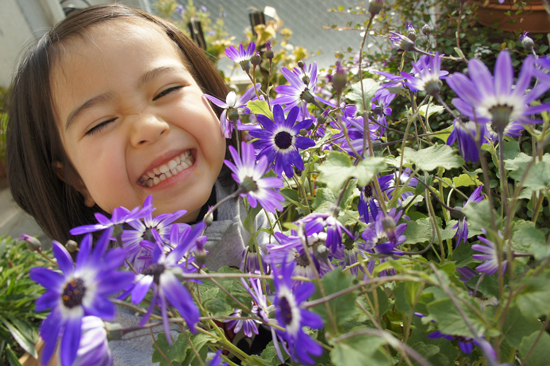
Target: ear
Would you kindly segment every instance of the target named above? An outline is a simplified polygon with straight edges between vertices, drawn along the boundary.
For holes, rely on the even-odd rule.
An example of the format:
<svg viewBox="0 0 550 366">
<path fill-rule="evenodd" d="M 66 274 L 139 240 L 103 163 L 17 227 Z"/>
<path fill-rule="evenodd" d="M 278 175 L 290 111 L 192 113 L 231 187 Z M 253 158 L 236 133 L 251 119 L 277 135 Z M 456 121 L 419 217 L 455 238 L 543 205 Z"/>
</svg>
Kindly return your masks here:
<svg viewBox="0 0 550 366">
<path fill-rule="evenodd" d="M 75 188 L 84 198 L 84 204 L 88 207 L 92 208 L 96 204 L 94 200 L 90 194 L 81 178 L 77 177 L 73 182 L 69 182 L 66 178 L 65 174 L 65 170 L 62 163 L 58 161 L 53 163 L 53 167 L 59 179 Z"/>
</svg>

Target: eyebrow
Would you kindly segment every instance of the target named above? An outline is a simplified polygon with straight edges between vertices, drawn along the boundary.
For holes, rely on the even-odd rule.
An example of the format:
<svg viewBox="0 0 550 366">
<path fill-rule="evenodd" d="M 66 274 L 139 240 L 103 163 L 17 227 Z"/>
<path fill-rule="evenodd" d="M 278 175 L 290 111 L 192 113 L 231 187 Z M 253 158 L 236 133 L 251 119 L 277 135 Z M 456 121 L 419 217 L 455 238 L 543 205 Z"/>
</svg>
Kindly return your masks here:
<svg viewBox="0 0 550 366">
<path fill-rule="evenodd" d="M 107 102 L 112 100 L 115 96 L 113 92 L 106 92 L 90 99 L 83 104 L 79 107 L 72 111 L 69 115 L 65 127 L 67 131 L 78 115 L 79 115 L 84 111 L 93 107 L 99 104 Z"/>
<path fill-rule="evenodd" d="M 182 67 L 165 66 L 162 66 L 158 67 L 148 71 L 141 76 L 137 84 L 138 88 L 142 86 L 165 72 L 174 71 L 186 70 Z"/>
</svg>

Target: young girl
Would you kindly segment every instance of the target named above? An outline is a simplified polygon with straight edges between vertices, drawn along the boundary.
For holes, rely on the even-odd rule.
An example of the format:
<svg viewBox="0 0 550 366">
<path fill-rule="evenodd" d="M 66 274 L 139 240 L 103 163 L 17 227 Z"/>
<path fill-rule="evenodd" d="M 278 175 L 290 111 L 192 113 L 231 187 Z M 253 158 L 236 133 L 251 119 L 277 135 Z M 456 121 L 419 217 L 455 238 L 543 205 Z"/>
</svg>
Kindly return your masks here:
<svg viewBox="0 0 550 366">
<path fill-rule="evenodd" d="M 142 205 L 147 196 L 153 194 L 154 216 L 183 209 L 188 213 L 180 220 L 189 223 L 201 220 L 209 206 L 236 190 L 227 173 L 222 168 L 228 145 L 234 143 L 223 138 L 218 117 L 222 112 L 201 96 L 205 93 L 224 100 L 228 90 L 218 72 L 199 48 L 177 28 L 162 19 L 121 5 L 105 5 L 88 8 L 70 16 L 53 28 L 28 54 L 22 63 L 11 89 L 8 134 L 8 166 L 10 185 L 14 199 L 26 211 L 31 214 L 50 237 L 61 242 L 71 239 L 68 232 L 73 227 L 95 223 L 94 212 L 111 213 L 114 208 L 121 206 L 131 208 Z M 214 270 L 224 265 L 239 266 L 244 248 L 250 236 L 243 228 L 241 221 L 246 214 L 236 199 L 219 207 L 213 223 L 206 232 L 207 267 Z M 151 361 L 152 346 L 142 340 L 151 338 L 146 331 L 146 337 L 135 340 L 135 344 L 114 349 L 117 364 L 148 365 Z M 267 226 L 266 216 L 258 215 L 255 227 Z M 137 319 L 118 319 L 127 326 Z M 260 233 L 257 240 L 265 242 L 264 233 Z"/>
</svg>

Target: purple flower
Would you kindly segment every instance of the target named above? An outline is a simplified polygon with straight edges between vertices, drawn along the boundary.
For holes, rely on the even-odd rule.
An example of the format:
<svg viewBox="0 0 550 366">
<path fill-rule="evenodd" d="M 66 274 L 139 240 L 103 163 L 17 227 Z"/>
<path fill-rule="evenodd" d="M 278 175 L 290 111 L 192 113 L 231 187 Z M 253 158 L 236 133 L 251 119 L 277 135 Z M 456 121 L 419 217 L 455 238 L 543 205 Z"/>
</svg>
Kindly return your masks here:
<svg viewBox="0 0 550 366">
<path fill-rule="evenodd" d="M 376 218 L 378 214 L 378 204 L 374 197 L 375 193 L 374 186 L 372 182 L 360 189 L 360 196 L 358 206 L 358 211 L 360 216 L 367 224 Z M 388 187 L 381 186 L 382 191 L 383 190 Z"/>
<path fill-rule="evenodd" d="M 91 315 L 111 321 L 115 315 L 115 305 L 107 298 L 111 295 L 122 290 L 134 280 L 134 274 L 126 272 L 117 272 L 124 259 L 124 250 L 120 248 L 112 250 L 105 256 L 112 229 L 108 229 L 103 234 L 92 251 L 92 234 L 86 236 L 81 242 L 75 265 L 69 253 L 60 243 L 53 241 L 53 251 L 62 274 L 49 269 L 37 267 L 30 270 L 30 278 L 46 288 L 46 292 L 36 300 L 36 311 L 53 310 L 40 326 L 40 334 L 45 343 L 42 355 L 42 363 L 46 365 L 55 351 L 58 338 L 61 338 L 61 365 L 66 366 L 71 366 L 76 358 L 81 340 L 82 320 L 84 316 Z"/>
<path fill-rule="evenodd" d="M 408 224 L 403 223 L 396 225 L 403 213 L 402 211 L 397 212 L 395 208 L 391 208 L 386 215 L 380 211 L 375 222 L 365 229 L 361 236 L 365 241 L 365 252 L 370 255 L 379 256 L 379 263 L 383 263 L 387 260 L 386 256 L 391 256 L 402 255 L 403 252 L 395 249 L 400 245 L 405 242 L 406 238 L 403 234 Z M 368 262 L 367 269 L 372 273 L 376 262 L 376 258 Z M 382 274 L 381 275 L 385 274 L 385 270 Z"/>
<path fill-rule="evenodd" d="M 294 361 L 304 364 L 313 364 L 314 360 L 309 355 L 320 356 L 323 351 L 322 347 L 305 333 L 302 328 L 306 326 L 313 329 L 319 329 L 323 327 L 323 322 L 320 316 L 302 307 L 301 304 L 311 296 L 315 290 L 313 283 L 305 283 L 293 290 L 291 284 L 291 278 L 294 271 L 294 264 L 283 262 L 282 266 L 278 268 L 274 268 L 274 284 L 276 293 L 274 303 L 276 311 L 276 317 L 279 324 L 285 328 L 285 332 L 277 330 L 278 334 L 287 341 L 291 356 Z"/>
<path fill-rule="evenodd" d="M 297 224 L 304 224 L 304 230 L 308 235 L 324 233 L 326 227 L 326 246 L 334 253 L 341 249 L 343 232 L 347 234 L 349 237 L 353 238 L 352 233 L 333 216 L 329 214 L 313 213 L 295 222 Z"/>
<path fill-rule="evenodd" d="M 250 60 L 254 54 L 256 46 L 254 42 L 250 42 L 246 50 L 244 48 L 242 44 L 239 45 L 239 50 L 237 50 L 232 45 L 225 49 L 226 56 L 236 63 L 239 63 L 244 71 L 248 72 L 250 68 Z"/>
<path fill-rule="evenodd" d="M 304 66 L 303 70 L 296 68 L 292 71 L 283 67 L 281 70 L 284 76 L 291 85 L 281 85 L 276 87 L 275 91 L 282 95 L 274 99 L 272 103 L 276 105 L 285 105 L 285 112 L 296 106 L 300 105 L 303 109 L 302 113 L 305 113 L 306 103 L 311 103 L 316 99 L 329 106 L 335 108 L 333 104 L 318 96 L 311 92 L 315 89 L 317 82 L 317 66 L 316 62 L 314 62 L 308 66 Z M 302 104 L 302 101 L 307 102 Z"/>
<path fill-rule="evenodd" d="M 415 45 L 414 41 L 407 37 L 396 32 L 390 31 L 391 35 L 390 37 L 389 37 L 394 47 L 405 51 L 412 51 L 415 49 Z"/>
<path fill-rule="evenodd" d="M 355 156 L 354 149 L 358 154 L 363 155 L 363 144 L 365 129 L 364 120 L 362 116 L 356 117 L 358 118 L 342 117 L 340 122 L 345 124 L 348 131 L 348 135 L 352 148 L 345 137 L 343 132 L 333 135 L 334 142 L 347 152 L 352 156 Z M 379 138 L 379 133 L 378 131 L 380 127 L 376 124 L 370 123 L 369 125 L 371 137 L 371 141 Z M 368 149 L 368 142 L 367 140 L 366 148 Z M 339 125 L 337 129 L 342 129 Z"/>
<path fill-rule="evenodd" d="M 344 252 L 347 256 L 346 266 L 351 266 L 359 262 L 359 257 L 365 260 L 368 258 L 365 249 L 365 245 L 364 241 L 354 240 L 349 247 L 347 243 L 344 248 Z M 357 276 L 359 272 L 359 269 L 363 270 L 361 266 L 356 265 L 349 269 L 352 275 Z"/>
<path fill-rule="evenodd" d="M 82 333 L 76 359 L 73 366 L 113 366 L 113 358 L 108 344 L 107 333 L 104 322 L 100 318 L 93 316 L 87 316 L 82 319 Z"/>
<path fill-rule="evenodd" d="M 487 275 L 493 275 L 498 269 L 498 250 L 495 243 L 483 237 L 479 236 L 478 235 L 478 239 L 486 245 L 476 244 L 472 245 L 472 249 L 476 251 L 484 253 L 485 254 L 476 254 L 472 255 L 473 258 L 479 260 L 486 262 L 475 268 L 478 271 L 484 273 Z M 506 254 L 503 250 L 502 257 L 503 255 L 502 270 L 503 274 L 506 270 L 507 266 Z M 501 233 L 499 231 L 499 240 L 503 240 Z M 486 236 L 487 234 L 483 228 L 482 230 Z"/>
<path fill-rule="evenodd" d="M 260 246 L 260 253 L 256 252 L 254 246 L 248 246 L 243 252 L 243 259 L 240 268 L 241 272 L 257 273 L 261 273 L 260 269 L 260 265 L 259 256 L 263 259 L 265 255 L 263 250 Z M 265 258 L 262 263 L 264 273 L 268 272 L 268 267 Z"/>
<path fill-rule="evenodd" d="M 140 220 L 135 220 L 128 223 L 134 230 L 124 230 L 121 236 L 127 259 L 139 267 L 141 262 L 139 258 L 143 252 L 143 248 L 140 244 L 143 240 L 154 241 L 154 237 L 152 231 L 156 230 L 165 243 L 169 240 L 172 223 L 185 214 L 186 210 L 180 210 L 173 213 L 162 214 L 155 217 L 152 214 L 153 211 L 148 211 L 143 218 L 143 222 Z M 145 200 L 144 207 L 152 206 L 152 195 Z M 190 225 L 184 224 L 174 224 L 179 226 L 181 231 Z M 140 273 L 143 268 L 140 269 L 136 268 Z"/>
<path fill-rule="evenodd" d="M 172 344 L 167 313 L 168 309 L 168 303 L 175 307 L 186 322 L 189 329 L 195 333 L 195 326 L 199 319 L 199 311 L 187 289 L 180 281 L 178 277 L 189 271 L 186 263 L 179 263 L 183 256 L 196 247 L 196 242 L 203 231 L 205 224 L 202 221 L 180 235 L 176 226 L 172 226 L 170 242 L 180 243 L 167 257 L 161 247 L 162 240 L 155 231 L 154 233 L 157 243 L 152 252 L 152 264 L 148 266 L 138 278 L 134 285 L 129 291 L 132 295 L 131 299 L 134 304 L 140 303 L 145 297 L 150 288 L 153 287 L 153 296 L 148 311 L 141 321 L 140 326 L 145 325 L 156 305 L 160 308 L 167 341 Z"/>
<path fill-rule="evenodd" d="M 226 363 L 221 363 L 221 350 L 218 350 L 218 351 L 208 365 L 209 366 L 228 366 L 228 364 Z"/>
<path fill-rule="evenodd" d="M 278 105 L 273 107 L 274 121 L 263 115 L 257 115 L 258 121 L 264 128 L 264 130 L 253 130 L 249 133 L 258 140 L 253 143 L 255 148 L 261 150 L 259 157 L 266 156 L 269 164 L 273 165 L 273 169 L 277 175 L 281 175 L 283 171 L 291 179 L 293 175 L 293 166 L 300 170 L 304 170 L 304 164 L 300 155 L 297 149 L 307 149 L 316 145 L 309 137 L 300 136 L 300 130 L 309 128 L 313 122 L 311 119 L 296 123 L 299 110 L 297 107 L 291 109 L 286 119 L 282 107 Z"/>
<path fill-rule="evenodd" d="M 124 224 L 129 224 L 135 221 L 137 221 L 151 214 L 154 209 L 151 204 L 152 200 L 146 199 L 142 208 L 136 207 L 131 211 L 123 207 L 114 208 L 111 219 L 100 213 L 95 213 L 98 224 L 79 226 L 81 227 L 76 227 L 70 230 L 71 235 L 80 235 L 103 230 L 112 227 L 120 227 Z"/>
<path fill-rule="evenodd" d="M 413 63 L 413 69 L 414 75 L 404 72 L 400 72 L 405 78 L 406 85 L 414 92 L 421 90 L 425 91 L 429 94 L 434 96 L 438 95 L 441 87 L 441 83 L 440 79 L 444 78 L 449 73 L 446 71 L 441 71 L 441 60 L 437 52 L 433 57 L 425 55 L 421 57 L 417 63 Z"/>
<path fill-rule="evenodd" d="M 453 129 L 447 140 L 447 145 L 452 145 L 456 140 L 458 143 L 459 152 L 466 162 L 467 161 L 477 162 L 479 159 L 479 146 L 487 141 L 487 134 L 486 124 L 477 124 L 466 119 L 466 121 L 457 119 L 453 120 Z M 479 126 L 479 145 L 476 141 L 478 130 Z"/>
<path fill-rule="evenodd" d="M 438 330 L 428 335 L 427 337 L 433 339 L 442 338 L 442 337 L 448 340 L 452 341 L 457 340 L 460 348 L 462 352 L 469 354 L 473 351 L 473 347 L 472 338 L 457 336 L 450 335 L 442 333 Z"/>
<path fill-rule="evenodd" d="M 399 178 L 399 187 L 402 193 L 398 200 L 400 203 L 408 197 L 415 195 L 411 190 L 411 188 L 416 188 L 418 183 L 418 179 L 411 176 L 412 172 L 411 168 L 407 168 L 402 171 L 400 176 L 398 171 L 395 172 L 389 175 L 383 176 L 379 178 L 379 184 L 381 185 L 381 189 L 387 193 L 389 198 L 392 198 L 396 188 L 396 183 Z M 408 188 L 409 189 L 404 191 L 404 188 Z"/>
<path fill-rule="evenodd" d="M 248 337 L 252 337 L 253 333 L 258 335 L 258 329 L 256 323 L 261 324 L 261 322 L 254 320 L 245 320 L 227 319 L 223 321 L 228 324 L 227 329 L 232 329 L 235 334 L 240 332 L 242 328 L 244 334 Z M 241 309 L 235 309 L 231 316 L 236 317 L 242 317 L 243 315 Z M 258 306 L 253 304 L 252 309 L 252 314 L 257 315 L 258 311 Z"/>
<path fill-rule="evenodd" d="M 469 232 L 466 217 L 460 218 L 457 224 L 453 226 L 453 229 L 457 229 L 455 236 L 457 240 L 457 248 L 462 240 L 465 244 L 467 241 Z M 482 188 L 483 190 L 483 185 L 481 185 L 476 188 L 467 201 L 463 203 L 463 206 L 467 206 L 465 205 L 472 202 L 476 202 L 478 203 L 482 201 L 484 197 L 481 193 Z"/>
<path fill-rule="evenodd" d="M 180 4 L 181 5 L 176 6 L 175 10 L 179 15 L 183 17 L 184 13 L 185 15 L 185 10 L 184 6 Z"/>
<path fill-rule="evenodd" d="M 448 77 L 447 81 L 450 87 L 455 91 L 459 98 L 453 98 L 453 105 L 463 114 L 472 120 L 479 123 L 492 122 L 492 129 L 502 133 L 508 124 L 513 121 L 526 124 L 535 123 L 542 123 L 542 121 L 528 118 L 528 116 L 550 110 L 550 104 L 543 104 L 532 106 L 528 105 L 540 97 L 550 86 L 544 83 L 540 83 L 527 92 L 531 81 L 534 68 L 534 59 L 530 54 L 524 61 L 517 81 L 514 86 L 514 75 L 511 57 L 508 51 L 502 50 L 497 59 L 493 77 L 487 67 L 480 60 L 471 59 L 468 64 L 469 78 L 461 73 L 456 73 Z"/>
<path fill-rule="evenodd" d="M 255 96 L 255 89 L 252 85 L 237 101 L 236 93 L 232 90 L 227 96 L 225 102 L 215 97 L 205 94 L 203 96 L 219 107 L 224 109 L 220 117 L 221 128 L 225 138 L 231 138 L 234 127 L 234 123 L 239 119 L 238 109 L 242 108 L 246 108 L 246 103 Z M 261 88 L 261 84 L 256 84 L 257 88 Z"/>
<path fill-rule="evenodd" d="M 247 197 L 251 207 L 256 207 L 258 202 L 265 210 L 275 213 L 276 209 L 282 212 L 282 203 L 284 198 L 277 189 L 283 187 L 283 183 L 281 179 L 276 177 L 263 177 L 268 168 L 268 164 L 267 157 L 263 154 L 257 161 L 253 145 L 242 142 L 241 148 L 242 160 L 235 148 L 229 145 L 229 149 L 235 164 L 225 159 L 225 164 L 230 168 L 233 173 L 232 175 L 234 179 L 244 191 L 240 196 Z"/>
</svg>

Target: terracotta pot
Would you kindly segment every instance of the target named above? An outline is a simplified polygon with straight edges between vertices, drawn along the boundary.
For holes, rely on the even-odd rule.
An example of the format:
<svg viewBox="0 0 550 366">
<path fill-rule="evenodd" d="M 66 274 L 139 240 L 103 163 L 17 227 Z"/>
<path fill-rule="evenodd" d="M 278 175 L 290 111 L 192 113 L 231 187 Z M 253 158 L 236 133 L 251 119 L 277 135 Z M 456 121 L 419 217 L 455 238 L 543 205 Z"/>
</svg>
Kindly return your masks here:
<svg viewBox="0 0 550 366">
<path fill-rule="evenodd" d="M 517 9 L 513 7 L 516 3 L 521 5 L 520 0 L 506 0 L 501 5 L 498 0 L 475 0 L 480 5 L 477 12 L 478 18 L 478 22 L 485 26 L 500 29 L 507 31 L 514 32 L 521 30 L 533 33 L 546 33 L 550 32 L 550 21 L 549 16 L 544 7 L 542 0 L 525 0 L 525 5 L 521 14 L 515 16 L 515 12 L 521 8 Z M 504 14 L 508 12 L 512 14 L 509 16 Z"/>
</svg>

